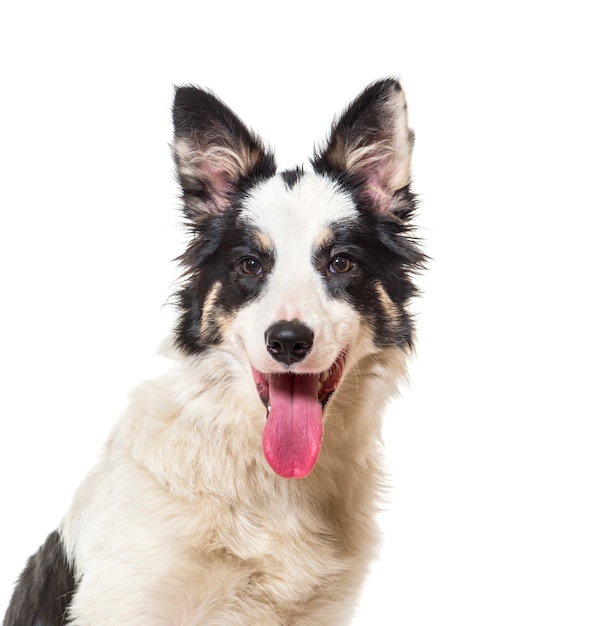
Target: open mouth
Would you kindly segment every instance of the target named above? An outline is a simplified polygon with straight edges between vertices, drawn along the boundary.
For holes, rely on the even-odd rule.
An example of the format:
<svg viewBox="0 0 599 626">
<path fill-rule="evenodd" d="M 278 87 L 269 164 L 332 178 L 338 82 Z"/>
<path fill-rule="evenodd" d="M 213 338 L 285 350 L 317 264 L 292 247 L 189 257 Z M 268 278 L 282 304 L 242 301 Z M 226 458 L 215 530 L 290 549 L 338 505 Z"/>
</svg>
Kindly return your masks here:
<svg viewBox="0 0 599 626">
<path fill-rule="evenodd" d="M 343 374 L 345 361 L 345 351 L 343 351 L 328 370 L 320 373 L 310 374 L 281 373 L 263 374 L 252 368 L 255 383 L 260 397 L 267 409 L 267 419 L 263 433 L 263 448 L 266 459 L 275 472 L 284 478 L 302 478 L 308 475 L 316 463 L 321 448 L 323 431 L 322 420 L 323 409 L 340 383 Z"/>
</svg>

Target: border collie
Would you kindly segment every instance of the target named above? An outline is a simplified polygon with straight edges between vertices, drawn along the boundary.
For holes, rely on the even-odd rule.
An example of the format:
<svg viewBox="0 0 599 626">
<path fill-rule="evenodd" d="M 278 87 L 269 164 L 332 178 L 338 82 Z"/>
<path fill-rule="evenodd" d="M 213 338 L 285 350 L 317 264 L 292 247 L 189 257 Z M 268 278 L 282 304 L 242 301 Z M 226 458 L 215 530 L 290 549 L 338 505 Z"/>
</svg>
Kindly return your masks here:
<svg viewBox="0 0 599 626">
<path fill-rule="evenodd" d="M 17 583 L 4 626 L 69 626 L 328 625 L 349 623 L 377 538 L 375 516 L 382 480 L 380 440 L 381 414 L 397 387 L 413 344 L 413 321 L 407 306 L 417 290 L 412 279 L 426 261 L 413 234 L 415 199 L 409 187 L 413 136 L 408 126 L 404 91 L 395 79 L 385 79 L 368 86 L 333 124 L 329 138 L 306 167 L 277 172 L 272 152 L 212 93 L 192 86 L 177 88 L 173 108 L 174 133 L 173 150 L 190 242 L 180 259 L 183 269 L 177 296 L 179 319 L 166 349 L 173 368 L 133 392 L 130 404 L 111 434 L 98 461 L 79 488 L 61 524 L 28 562 Z"/>
</svg>

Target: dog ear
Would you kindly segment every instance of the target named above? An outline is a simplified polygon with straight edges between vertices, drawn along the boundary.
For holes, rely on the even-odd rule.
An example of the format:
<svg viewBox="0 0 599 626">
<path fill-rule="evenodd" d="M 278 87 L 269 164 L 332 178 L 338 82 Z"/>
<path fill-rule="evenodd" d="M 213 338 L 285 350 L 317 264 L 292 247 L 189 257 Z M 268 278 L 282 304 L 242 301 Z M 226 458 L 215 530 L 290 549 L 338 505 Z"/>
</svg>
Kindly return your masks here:
<svg viewBox="0 0 599 626">
<path fill-rule="evenodd" d="M 316 154 L 312 162 L 316 171 L 356 182 L 360 197 L 365 199 L 374 210 L 381 211 L 394 209 L 393 197 L 397 192 L 407 187 L 410 181 L 411 156 L 413 143 L 413 134 L 408 126 L 406 100 L 400 84 L 396 79 L 385 79 L 370 85 L 354 100 L 332 128 L 330 138 L 324 150 Z"/>
<path fill-rule="evenodd" d="M 173 107 L 174 141 L 173 150 L 178 177 L 183 193 L 185 212 L 191 219 L 205 213 L 219 214 L 230 207 L 232 196 L 255 178 L 272 176 L 276 169 L 272 153 L 266 150 L 259 138 L 249 130 L 229 108 L 211 93 L 196 87 L 188 86 L 176 89 Z"/>
</svg>

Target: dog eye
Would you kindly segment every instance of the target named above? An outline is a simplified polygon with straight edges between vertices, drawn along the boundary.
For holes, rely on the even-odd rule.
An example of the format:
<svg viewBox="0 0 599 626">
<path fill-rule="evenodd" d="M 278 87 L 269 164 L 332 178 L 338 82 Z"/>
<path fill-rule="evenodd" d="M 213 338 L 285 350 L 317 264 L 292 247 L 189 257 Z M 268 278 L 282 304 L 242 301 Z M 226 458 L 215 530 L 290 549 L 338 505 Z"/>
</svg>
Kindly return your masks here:
<svg viewBox="0 0 599 626">
<path fill-rule="evenodd" d="M 248 257 L 241 260 L 238 267 L 242 273 L 248 275 L 252 276 L 256 276 L 262 274 L 263 268 L 260 262 L 256 259 L 252 257 Z"/>
<path fill-rule="evenodd" d="M 338 255 L 333 257 L 331 261 L 329 266 L 329 270 L 333 273 L 340 274 L 349 272 L 354 266 L 353 260 L 346 256 L 342 255 Z"/>
</svg>

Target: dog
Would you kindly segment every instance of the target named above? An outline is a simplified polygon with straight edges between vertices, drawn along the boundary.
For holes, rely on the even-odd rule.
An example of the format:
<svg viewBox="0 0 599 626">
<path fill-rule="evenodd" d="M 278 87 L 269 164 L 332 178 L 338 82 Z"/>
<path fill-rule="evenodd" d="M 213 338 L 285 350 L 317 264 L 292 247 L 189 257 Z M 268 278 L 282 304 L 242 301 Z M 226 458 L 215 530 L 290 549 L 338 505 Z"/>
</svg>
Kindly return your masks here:
<svg viewBox="0 0 599 626">
<path fill-rule="evenodd" d="M 377 542 L 376 510 L 384 480 L 380 460 L 380 419 L 404 372 L 414 344 L 414 321 L 408 305 L 417 292 L 415 277 L 426 262 L 413 225 L 417 202 L 410 185 L 413 132 L 409 129 L 404 91 L 398 81 L 390 77 L 369 85 L 333 123 L 329 136 L 306 166 L 278 172 L 272 151 L 223 103 L 209 91 L 191 85 L 177 88 L 173 106 L 173 154 L 190 241 L 180 259 L 182 271 L 176 294 L 178 319 L 165 351 L 173 363 L 168 372 L 138 388 L 110 436 L 97 463 L 80 486 L 63 521 L 28 562 L 17 583 L 3 626 L 69 626 L 326 625 L 348 624 Z"/>
</svg>

